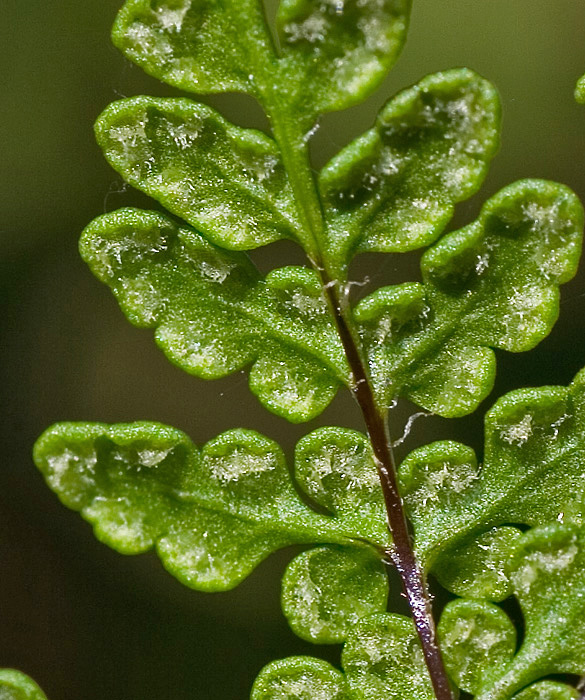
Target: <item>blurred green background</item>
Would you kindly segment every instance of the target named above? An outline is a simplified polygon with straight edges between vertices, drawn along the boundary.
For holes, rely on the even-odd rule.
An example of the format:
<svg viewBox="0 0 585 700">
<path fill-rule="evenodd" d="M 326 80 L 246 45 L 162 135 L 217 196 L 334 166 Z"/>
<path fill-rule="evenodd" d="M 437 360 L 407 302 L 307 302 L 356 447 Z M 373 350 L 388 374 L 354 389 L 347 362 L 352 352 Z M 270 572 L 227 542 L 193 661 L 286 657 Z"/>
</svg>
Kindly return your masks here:
<svg viewBox="0 0 585 700">
<path fill-rule="evenodd" d="M 0 130 L 2 136 L 0 234 L 0 363 L 2 399 L 0 486 L 0 666 L 15 666 L 34 676 L 52 700 L 195 700 L 239 700 L 247 697 L 255 673 L 271 659 L 312 650 L 293 636 L 280 614 L 278 577 L 291 552 L 271 557 L 243 586 L 227 594 L 204 595 L 189 591 L 165 573 L 154 555 L 124 558 L 98 543 L 79 516 L 64 509 L 44 485 L 29 456 L 34 439 L 54 420 L 157 420 L 181 428 L 199 443 L 234 425 L 255 428 L 280 441 L 289 453 L 297 438 L 321 424 L 362 427 L 350 398 L 342 393 L 320 419 L 307 426 L 291 427 L 256 404 L 242 374 L 212 384 L 199 381 L 171 366 L 153 345 L 150 331 L 134 329 L 124 320 L 108 290 L 96 281 L 80 261 L 76 249 L 79 232 L 92 217 L 124 205 L 155 206 L 144 197 L 127 189 L 103 160 L 93 140 L 92 123 L 101 110 L 115 98 L 137 94 L 177 95 L 122 59 L 109 42 L 109 29 L 121 0 L 0 0 L 1 81 Z M 481 194 L 459 208 L 454 227 L 473 219 L 483 200 L 505 184 L 524 176 L 564 181 L 585 199 L 585 108 L 573 103 L 573 83 L 585 69 L 585 5 L 579 0 L 415 0 L 409 40 L 399 63 L 379 91 L 362 106 L 324 118 L 313 142 L 316 168 L 370 125 L 378 108 L 393 93 L 432 71 L 466 64 L 496 83 L 504 100 L 503 145 Z M 551 336 L 529 355 L 501 354 L 495 395 L 521 385 L 567 383 L 585 361 L 585 274 L 564 288 L 561 317 Z M 456 438 L 481 448 L 481 415 L 456 422 L 430 418 L 416 422 L 407 447 L 441 437 Z M 369 256 L 359 259 L 354 271 L 357 280 L 368 274 L 374 286 L 417 277 L 417 256 Z M 204 98 L 237 124 L 266 127 L 260 110 L 250 99 L 233 95 Z M 277 244 L 254 255 L 262 269 L 303 260 L 290 244 Z M 392 416 L 398 434 L 410 409 L 407 405 Z M 315 650 L 336 661 L 338 648 Z"/>
</svg>

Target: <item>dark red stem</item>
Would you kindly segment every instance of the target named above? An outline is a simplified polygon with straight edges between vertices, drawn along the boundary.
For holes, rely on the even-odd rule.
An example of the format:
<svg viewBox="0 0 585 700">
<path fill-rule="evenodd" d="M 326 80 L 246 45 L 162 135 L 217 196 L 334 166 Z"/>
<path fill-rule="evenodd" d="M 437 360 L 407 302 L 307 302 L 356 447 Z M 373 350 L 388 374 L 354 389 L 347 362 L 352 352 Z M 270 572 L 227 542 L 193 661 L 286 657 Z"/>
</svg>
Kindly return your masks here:
<svg viewBox="0 0 585 700">
<path fill-rule="evenodd" d="M 327 284 L 326 288 L 334 311 L 338 330 L 353 377 L 353 390 L 354 396 L 362 411 L 372 446 L 380 479 L 386 507 L 389 528 L 393 539 L 393 548 L 386 552 L 387 559 L 396 566 L 402 581 L 405 593 L 411 609 L 433 687 L 437 700 L 454 700 L 437 639 L 430 596 L 424 574 L 416 559 L 401 497 L 398 490 L 396 465 L 385 416 L 378 408 L 369 378 L 355 338 L 345 318 L 342 303 L 335 284 Z"/>
</svg>

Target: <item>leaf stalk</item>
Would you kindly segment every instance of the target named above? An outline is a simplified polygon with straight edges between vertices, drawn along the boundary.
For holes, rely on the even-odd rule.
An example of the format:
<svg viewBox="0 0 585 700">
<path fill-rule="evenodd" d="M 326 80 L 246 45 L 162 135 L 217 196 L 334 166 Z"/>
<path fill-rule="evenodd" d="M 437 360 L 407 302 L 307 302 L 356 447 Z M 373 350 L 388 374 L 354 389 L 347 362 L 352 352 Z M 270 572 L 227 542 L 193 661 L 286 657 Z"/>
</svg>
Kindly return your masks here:
<svg viewBox="0 0 585 700">
<path fill-rule="evenodd" d="M 436 629 L 426 578 L 416 558 L 401 497 L 398 488 L 396 463 L 387 424 L 387 410 L 378 406 L 360 347 L 360 342 L 348 312 L 347 297 L 343 290 L 346 279 L 339 279 L 339 271 L 330 269 L 322 253 L 326 229 L 319 197 L 304 137 L 279 109 L 277 104 L 273 103 L 269 113 L 275 137 L 280 147 L 284 165 L 289 175 L 301 219 L 308 228 L 308 239 L 313 245 L 306 251 L 311 263 L 321 278 L 322 286 L 334 317 L 352 376 L 352 392 L 361 410 L 371 443 L 379 476 L 387 513 L 388 526 L 393 539 L 393 547 L 385 552 L 385 561 L 395 566 L 400 576 L 421 645 L 431 681 L 437 700 L 453 700 L 453 695 L 437 640 Z"/>
<path fill-rule="evenodd" d="M 385 415 L 378 408 L 364 363 L 352 330 L 346 319 L 344 309 L 335 286 L 330 285 L 326 287 L 332 303 L 339 333 L 353 377 L 353 394 L 362 412 L 373 450 L 387 512 L 388 524 L 393 540 L 393 547 L 386 552 L 385 560 L 394 565 L 399 573 L 420 641 L 432 684 L 437 700 L 454 700 L 437 639 L 431 600 L 424 573 L 416 559 L 401 496 L 398 489 L 396 463 Z"/>
</svg>

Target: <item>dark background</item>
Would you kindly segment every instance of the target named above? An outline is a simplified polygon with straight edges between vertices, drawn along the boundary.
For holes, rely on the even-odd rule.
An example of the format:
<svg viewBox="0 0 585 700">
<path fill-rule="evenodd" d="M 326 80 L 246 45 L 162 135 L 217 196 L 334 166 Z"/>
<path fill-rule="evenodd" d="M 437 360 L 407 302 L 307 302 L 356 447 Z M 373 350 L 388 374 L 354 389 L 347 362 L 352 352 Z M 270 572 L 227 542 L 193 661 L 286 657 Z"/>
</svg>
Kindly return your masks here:
<svg viewBox="0 0 585 700">
<path fill-rule="evenodd" d="M 109 27 L 122 0 L 0 0 L 0 131 L 1 137 L 0 186 L 0 384 L 2 395 L 0 486 L 0 666 L 16 666 L 36 678 L 52 700 L 207 700 L 242 700 L 261 666 L 274 658 L 312 651 L 291 634 L 280 614 L 278 577 L 291 552 L 272 557 L 233 593 L 206 595 L 187 590 L 163 571 L 155 556 L 122 557 L 94 540 L 89 525 L 61 506 L 37 473 L 29 456 L 34 439 L 56 420 L 157 420 L 181 428 L 199 443 L 234 425 L 255 428 L 280 441 L 289 452 L 299 436 L 324 423 L 362 427 L 349 397 L 341 393 L 321 418 L 308 425 L 292 427 L 264 410 L 249 393 L 244 375 L 210 383 L 196 380 L 170 365 L 152 343 L 151 332 L 133 328 L 125 321 L 108 289 L 98 283 L 80 261 L 76 248 L 80 230 L 95 216 L 124 205 L 156 205 L 124 187 L 93 144 L 92 121 L 108 103 L 121 96 L 140 94 L 178 95 L 123 60 L 109 42 Z M 415 0 L 409 41 L 399 63 L 380 90 L 362 106 L 324 118 L 313 142 L 316 168 L 371 124 L 377 109 L 393 92 L 436 70 L 467 64 L 494 82 L 502 94 L 504 110 L 503 145 L 481 194 L 459 208 L 454 226 L 474 218 L 482 201 L 507 183 L 525 176 L 563 181 L 585 198 L 585 108 L 573 103 L 573 83 L 585 69 L 585 8 L 581 0 Z M 522 385 L 567 383 L 585 362 L 585 279 L 582 275 L 564 288 L 560 320 L 550 337 L 531 353 L 516 356 L 500 353 L 497 388 L 482 410 L 500 393 Z M 450 436 L 481 448 L 481 414 L 457 422 L 430 418 L 416 422 L 408 445 Z M 361 259 L 354 270 L 357 280 L 369 273 L 375 287 L 417 276 L 417 255 L 394 257 L 371 255 Z M 238 124 L 263 127 L 262 113 L 250 99 L 239 96 L 220 96 L 207 99 Z M 277 244 L 254 256 L 265 269 L 301 258 L 289 244 Z M 398 434 L 410 408 L 405 406 L 394 419 Z M 338 649 L 314 649 L 337 660 Z"/>
</svg>

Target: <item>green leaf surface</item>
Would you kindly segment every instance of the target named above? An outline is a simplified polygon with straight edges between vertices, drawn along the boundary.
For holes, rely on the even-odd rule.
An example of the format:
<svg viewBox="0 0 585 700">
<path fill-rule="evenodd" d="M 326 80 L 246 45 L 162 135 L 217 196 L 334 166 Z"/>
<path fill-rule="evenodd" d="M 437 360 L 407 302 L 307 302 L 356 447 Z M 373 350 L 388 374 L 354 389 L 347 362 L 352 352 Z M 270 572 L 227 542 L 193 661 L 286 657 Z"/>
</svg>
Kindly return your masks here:
<svg viewBox="0 0 585 700">
<path fill-rule="evenodd" d="M 85 229 L 81 242 L 81 254 L 96 276 L 110 286 L 129 320 L 137 326 L 156 328 L 155 340 L 170 359 L 187 372 L 203 378 L 219 378 L 251 364 L 250 388 L 270 410 L 295 422 L 305 421 L 319 414 L 330 402 L 341 382 L 349 383 L 349 372 L 333 322 L 315 272 L 302 268 L 286 268 L 273 271 L 264 281 L 246 256 L 217 249 L 194 230 L 179 226 L 163 215 L 131 209 L 124 209 L 98 218 Z"/>
<path fill-rule="evenodd" d="M 556 523 L 535 528 L 523 536 L 509 565 L 509 574 L 524 617 L 525 635 L 520 649 L 515 653 L 515 635 L 512 623 L 503 611 L 491 604 L 479 601 L 454 601 L 445 608 L 439 627 L 447 667 L 461 688 L 475 693 L 478 700 L 507 700 L 511 698 L 574 698 L 574 691 L 563 685 L 544 682 L 532 684 L 553 674 L 585 674 L 585 644 L 582 633 L 585 614 L 585 533 L 581 526 Z"/>
<path fill-rule="evenodd" d="M 136 97 L 113 102 L 96 121 L 96 138 L 108 161 L 128 183 L 162 203 L 166 208 L 204 233 L 209 240 L 225 248 L 243 250 L 257 247 L 279 239 L 301 237 L 291 190 L 276 142 L 258 131 L 236 127 L 225 120 L 212 108 L 187 99 Z"/>
<path fill-rule="evenodd" d="M 386 512 L 378 474 L 370 442 L 364 434 L 354 430 L 325 426 L 302 438 L 297 444 L 295 452 L 295 476 L 299 485 L 311 499 L 331 513 L 340 517 L 372 541 L 382 545 L 388 541 L 388 532 L 386 524 Z"/>
<path fill-rule="evenodd" d="M 343 109 L 361 101 L 375 89 L 396 60 L 405 41 L 411 4 L 410 0 L 377 0 L 366 2 L 362 0 L 281 0 L 277 16 L 277 27 L 281 51 L 282 97 L 307 124 L 320 113 Z"/>
<path fill-rule="evenodd" d="M 354 251 L 403 252 L 429 244 L 439 236 L 453 214 L 454 204 L 471 196 L 480 186 L 498 144 L 500 110 L 497 93 L 489 83 L 470 70 L 457 69 L 428 76 L 416 85 L 398 94 L 383 107 L 374 127 L 341 151 L 321 172 L 320 185 L 328 219 L 330 255 L 340 256 L 340 266 L 346 265 Z"/>
<path fill-rule="evenodd" d="M 381 613 L 363 618 L 355 625 L 344 646 L 342 660 L 345 677 L 323 661 L 306 657 L 293 657 L 270 664 L 262 671 L 255 684 L 251 700 L 328 700 L 332 698 L 339 700 L 431 700 L 435 698 L 421 648 L 412 621 L 404 616 L 387 613 Z"/>
<path fill-rule="evenodd" d="M 350 689 L 352 700 L 430 700 L 435 698 L 419 641 L 412 620 L 400 615 L 385 613 L 362 619 L 356 626 L 346 642 L 342 655 L 342 662 Z"/>
<path fill-rule="evenodd" d="M 405 40 L 411 0 L 378 0 L 366 3 L 359 0 L 346 0 L 343 4 L 332 0 L 282 0 L 278 11 L 277 26 L 281 56 L 278 60 L 266 27 L 262 3 L 256 0 L 128 0 L 120 12 L 113 30 L 113 41 L 125 55 L 151 75 L 182 89 L 198 93 L 234 91 L 246 92 L 266 103 L 281 102 L 309 127 L 319 113 L 345 108 L 362 100 L 375 89 L 397 58 Z M 313 88 L 309 94 L 305 88 L 309 82 Z"/>
<path fill-rule="evenodd" d="M 439 573 L 449 566 L 454 550 L 469 548 L 473 540 L 502 525 L 515 524 L 534 526 L 562 520 L 583 523 L 585 512 L 583 485 L 585 478 L 585 371 L 581 371 L 569 387 L 546 387 L 514 391 L 501 398 L 487 414 L 485 424 L 485 450 L 483 466 L 479 467 L 473 450 L 455 442 L 437 442 L 413 451 L 402 463 L 399 474 L 401 492 L 415 529 L 417 551 L 427 566 L 437 566 Z M 494 567 L 498 560 L 505 565 L 505 548 L 500 558 L 486 551 L 484 565 L 487 573 L 497 574 Z M 460 572 L 452 571 L 451 580 L 468 576 L 466 562 Z M 473 571 L 481 564 L 480 551 L 476 551 Z M 449 584 L 449 577 L 441 577 L 444 584 Z"/>
<path fill-rule="evenodd" d="M 155 547 L 166 568 L 183 583 L 196 589 L 212 591 L 229 589 L 241 581 L 271 552 L 291 544 L 329 543 L 346 545 L 353 539 L 364 540 L 375 527 L 370 523 L 359 524 L 343 517 L 320 515 L 302 502 L 296 491 L 282 452 L 276 443 L 252 431 L 240 429 L 226 432 L 199 449 L 180 431 L 156 423 L 141 422 L 109 426 L 97 423 L 71 423 L 57 424 L 45 432 L 36 443 L 34 457 L 49 486 L 66 506 L 80 512 L 92 525 L 99 539 L 121 553 L 137 554 Z"/>
<path fill-rule="evenodd" d="M 509 567 L 510 577 L 524 616 L 525 624 L 525 639 L 514 665 L 521 670 L 523 675 L 537 673 L 533 670 L 536 666 L 541 675 L 560 673 L 585 674 L 585 640 L 583 636 L 583 621 L 585 617 L 585 532 L 581 524 L 554 524 L 533 529 L 524 536 Z"/>
<path fill-rule="evenodd" d="M 264 668 L 255 681 L 251 695 L 251 700 L 349 700 L 343 674 L 326 662 L 312 657 L 291 657 L 273 662 Z"/>
<path fill-rule="evenodd" d="M 461 689 L 474 694 L 480 692 L 483 687 L 491 685 L 490 679 L 501 677 L 501 669 L 510 663 L 516 651 L 517 636 L 515 627 L 508 616 L 497 606 L 482 601 L 472 600 L 457 600 L 448 603 L 441 617 L 438 634 L 446 666 L 450 675 Z"/>
<path fill-rule="evenodd" d="M 467 540 L 459 541 L 452 547 L 445 550 L 433 568 L 433 574 L 445 588 L 462 597 L 467 598 L 487 599 L 498 602 L 507 598 L 511 593 L 511 585 L 506 572 L 506 567 L 522 534 L 520 530 L 513 527 L 496 527 L 481 535 L 471 535 Z M 445 472 L 438 472 L 438 481 L 442 480 Z"/>
<path fill-rule="evenodd" d="M 495 370 L 493 347 L 515 352 L 531 349 L 549 333 L 558 315 L 559 285 L 571 279 L 576 273 L 581 247 L 584 212 L 576 196 L 566 187 L 545 181 L 527 180 L 510 185 L 489 200 L 475 223 L 445 236 L 424 254 L 421 263 L 424 284 L 410 283 L 380 289 L 361 301 L 354 311 L 367 351 L 372 380 L 381 403 L 387 405 L 398 395 L 405 395 L 428 410 L 447 417 L 464 415 L 474 410 L 492 388 Z"/>
<path fill-rule="evenodd" d="M 262 76 L 268 69 L 273 50 L 266 31 L 261 4 L 258 0 L 128 0 L 120 11 L 112 32 L 113 42 L 125 55 L 152 76 L 184 90 L 200 93 L 232 91 L 240 91 L 258 95 L 261 90 Z"/>
<path fill-rule="evenodd" d="M 23 673 L 19 671 L 11 669 L 0 669 L 0 700 L 47 700 L 46 696 L 35 682 Z"/>
<path fill-rule="evenodd" d="M 577 700 L 579 693 L 575 688 L 566 684 L 552 681 L 541 681 L 530 686 L 518 694 L 514 696 L 513 700 Z"/>
<path fill-rule="evenodd" d="M 281 598 L 283 611 L 296 635 L 314 643 L 329 644 L 342 642 L 362 617 L 386 611 L 388 592 L 388 581 L 385 567 L 372 549 L 368 547 L 335 547 L 329 546 L 309 550 L 296 557 L 288 566 L 283 577 Z"/>
</svg>

